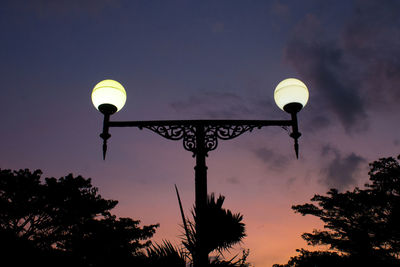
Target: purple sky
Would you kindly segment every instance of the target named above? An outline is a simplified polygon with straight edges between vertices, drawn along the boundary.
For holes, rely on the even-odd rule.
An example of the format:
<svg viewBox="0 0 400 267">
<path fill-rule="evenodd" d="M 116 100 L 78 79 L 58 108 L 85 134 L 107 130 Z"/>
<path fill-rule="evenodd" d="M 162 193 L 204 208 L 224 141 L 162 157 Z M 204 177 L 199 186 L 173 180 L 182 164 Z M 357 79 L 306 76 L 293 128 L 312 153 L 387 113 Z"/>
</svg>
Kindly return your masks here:
<svg viewBox="0 0 400 267">
<path fill-rule="evenodd" d="M 179 209 L 173 185 L 178 184 L 185 210 L 188 214 L 194 202 L 194 161 L 189 152 L 183 150 L 182 143 L 166 140 L 147 130 L 129 129 L 111 129 L 107 160 L 102 162 L 100 134 L 103 116 L 91 105 L 90 94 L 95 84 L 104 79 L 115 79 L 125 87 L 128 97 L 126 106 L 111 120 L 208 119 L 290 119 L 273 102 L 273 89 L 283 78 L 294 77 L 303 80 L 310 90 L 310 102 L 299 115 L 300 131 L 300 160 L 295 160 L 292 140 L 282 128 L 264 128 L 220 144 L 207 158 L 209 191 L 226 196 L 225 207 L 243 214 L 247 229 L 247 237 L 241 247 L 250 249 L 249 261 L 259 267 L 285 262 L 296 253 L 295 249 L 307 246 L 299 235 L 321 225 L 316 219 L 294 214 L 290 205 L 306 203 L 315 193 L 325 193 L 331 186 L 344 190 L 363 185 L 367 180 L 368 163 L 381 157 L 398 155 L 400 148 L 400 2 L 395 0 L 325 1 L 189 1 L 67 0 L 3 0 L 0 9 L 0 68 L 1 96 L 0 169 L 42 169 L 45 176 L 60 177 L 72 172 L 91 179 L 103 197 L 119 200 L 115 214 L 141 220 L 144 224 L 161 223 L 154 240 L 168 239 L 177 244 L 181 233 Z"/>
</svg>

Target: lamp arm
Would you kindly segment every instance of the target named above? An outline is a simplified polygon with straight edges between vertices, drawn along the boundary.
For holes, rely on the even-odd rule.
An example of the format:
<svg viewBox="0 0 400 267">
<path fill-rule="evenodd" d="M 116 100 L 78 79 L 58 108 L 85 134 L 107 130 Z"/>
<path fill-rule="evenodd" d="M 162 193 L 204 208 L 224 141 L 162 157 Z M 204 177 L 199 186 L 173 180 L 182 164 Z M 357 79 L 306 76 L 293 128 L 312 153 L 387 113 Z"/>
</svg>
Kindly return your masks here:
<svg viewBox="0 0 400 267">
<path fill-rule="evenodd" d="M 267 126 L 284 126 L 288 127 L 292 126 L 293 130 L 290 135 L 295 141 L 295 148 L 297 158 L 298 156 L 298 144 L 297 139 L 301 135 L 298 131 L 297 120 L 296 113 L 292 113 L 292 120 L 192 120 L 136 121 L 110 121 L 110 113 L 104 113 L 103 133 L 99 135 L 103 140 L 103 160 L 105 158 L 107 147 L 107 141 L 111 136 L 109 133 L 109 127 L 136 127 L 140 129 L 146 128 L 154 132 L 167 139 L 174 140 L 178 140 L 183 139 L 183 143 L 185 150 L 193 152 L 195 157 L 197 143 L 195 138 L 198 127 L 205 129 L 204 135 L 205 141 L 205 147 L 206 153 L 215 149 L 218 144 L 218 139 L 225 140 L 233 139 L 246 132 L 251 131 L 255 128 L 260 129 Z"/>
</svg>

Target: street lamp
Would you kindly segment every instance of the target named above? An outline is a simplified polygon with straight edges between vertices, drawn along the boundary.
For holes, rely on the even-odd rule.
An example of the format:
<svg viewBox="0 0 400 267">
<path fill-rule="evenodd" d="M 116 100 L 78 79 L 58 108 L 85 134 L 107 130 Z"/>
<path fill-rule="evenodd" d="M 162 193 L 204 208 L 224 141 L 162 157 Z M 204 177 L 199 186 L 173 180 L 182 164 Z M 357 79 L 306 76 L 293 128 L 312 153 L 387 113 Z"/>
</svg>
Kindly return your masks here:
<svg viewBox="0 0 400 267">
<path fill-rule="evenodd" d="M 183 140 L 184 149 L 191 152 L 196 159 L 195 174 L 195 203 L 198 219 L 196 226 L 196 232 L 198 244 L 193 256 L 193 261 L 194 267 L 202 267 L 207 265 L 208 261 L 208 253 L 205 249 L 203 235 L 205 230 L 203 224 L 203 219 L 206 215 L 207 191 L 207 173 L 206 158 L 209 152 L 217 148 L 218 140 L 229 140 L 255 128 L 259 129 L 266 126 L 271 126 L 292 127 L 292 131 L 290 135 L 294 140 L 294 146 L 297 159 L 298 157 L 298 139 L 301 135 L 298 129 L 297 113 L 306 105 L 309 97 L 308 89 L 304 83 L 297 79 L 289 78 L 279 83 L 274 92 L 274 99 L 279 108 L 291 114 L 291 120 L 192 120 L 136 121 L 110 121 L 110 116 L 121 109 L 124 105 L 126 101 L 126 94 L 125 90 L 121 84 L 112 80 L 106 80 L 102 81 L 95 86 L 92 92 L 92 101 L 95 107 L 104 115 L 103 130 L 100 136 L 103 140 L 103 159 L 105 159 L 107 148 L 107 141 L 111 136 L 109 133 L 109 127 L 136 127 L 140 129 L 146 128 L 170 140 Z"/>
<path fill-rule="evenodd" d="M 280 82 L 277 86 L 274 92 L 274 99 L 279 108 L 291 114 L 292 119 L 293 123 L 292 125 L 293 129 L 290 135 L 294 140 L 294 145 L 296 156 L 298 159 L 298 138 L 302 135 L 298 130 L 297 113 L 307 104 L 309 96 L 308 90 L 305 84 L 301 81 L 297 79 L 293 78 L 289 78 Z"/>
</svg>

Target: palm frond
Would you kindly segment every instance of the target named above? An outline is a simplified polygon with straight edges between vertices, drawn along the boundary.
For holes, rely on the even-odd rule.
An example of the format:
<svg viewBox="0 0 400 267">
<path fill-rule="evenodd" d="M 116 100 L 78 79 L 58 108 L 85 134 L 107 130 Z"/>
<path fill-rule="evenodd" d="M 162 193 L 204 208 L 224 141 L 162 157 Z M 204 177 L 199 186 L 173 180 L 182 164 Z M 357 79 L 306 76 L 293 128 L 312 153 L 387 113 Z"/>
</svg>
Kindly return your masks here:
<svg viewBox="0 0 400 267">
<path fill-rule="evenodd" d="M 147 259 L 149 260 L 150 266 L 159 267 L 163 266 L 168 267 L 166 266 L 186 267 L 186 260 L 187 256 L 185 252 L 180 248 L 173 246 L 168 240 L 163 240 L 163 242 L 161 245 L 156 243 L 152 245 L 146 249 Z"/>
</svg>

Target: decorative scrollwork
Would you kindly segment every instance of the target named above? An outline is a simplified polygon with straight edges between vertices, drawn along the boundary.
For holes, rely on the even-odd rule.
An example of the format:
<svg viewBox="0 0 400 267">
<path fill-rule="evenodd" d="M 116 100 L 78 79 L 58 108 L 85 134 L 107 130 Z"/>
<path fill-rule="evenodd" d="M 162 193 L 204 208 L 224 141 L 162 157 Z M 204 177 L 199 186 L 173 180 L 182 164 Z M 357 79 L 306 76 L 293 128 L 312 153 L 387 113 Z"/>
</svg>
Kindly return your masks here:
<svg viewBox="0 0 400 267">
<path fill-rule="evenodd" d="M 216 149 L 218 145 L 218 139 L 227 140 L 232 139 L 248 131 L 252 131 L 257 126 L 253 125 L 231 125 L 227 124 L 217 125 L 198 125 L 200 124 L 192 125 L 175 125 L 163 125 L 161 126 L 157 125 L 143 126 L 143 128 L 146 128 L 168 139 L 173 140 L 178 140 L 183 139 L 183 146 L 185 150 L 192 152 L 195 157 L 197 150 L 197 131 L 198 127 L 203 127 L 204 151 L 206 153 Z"/>
<path fill-rule="evenodd" d="M 183 138 L 183 143 L 184 149 L 188 151 L 193 152 L 193 156 L 195 156 L 197 144 L 196 146 L 196 131 L 194 127 L 192 126 L 190 126 L 185 128 L 185 134 Z"/>
<path fill-rule="evenodd" d="M 163 126 L 152 125 L 150 126 L 144 126 L 144 128 L 146 128 L 164 137 L 165 138 L 172 140 L 177 140 L 182 139 L 185 133 L 185 128 L 179 125 Z"/>
<path fill-rule="evenodd" d="M 215 134 L 211 134 L 208 132 L 207 131 L 205 138 L 205 148 L 207 152 L 211 151 L 216 149 L 218 144 L 218 139 L 216 135 Z"/>
<path fill-rule="evenodd" d="M 248 131 L 252 131 L 256 126 L 248 125 L 222 125 L 217 127 L 216 128 L 216 133 L 217 137 L 223 140 L 227 140 L 232 139 Z"/>
</svg>

